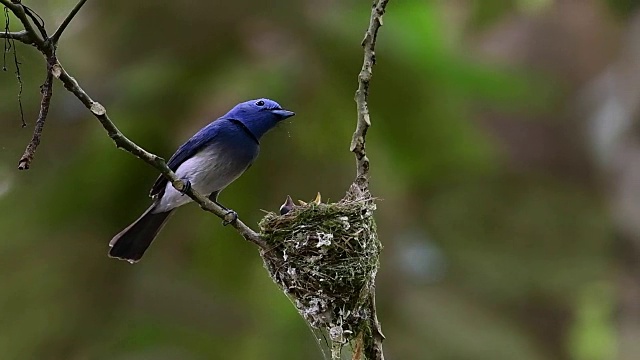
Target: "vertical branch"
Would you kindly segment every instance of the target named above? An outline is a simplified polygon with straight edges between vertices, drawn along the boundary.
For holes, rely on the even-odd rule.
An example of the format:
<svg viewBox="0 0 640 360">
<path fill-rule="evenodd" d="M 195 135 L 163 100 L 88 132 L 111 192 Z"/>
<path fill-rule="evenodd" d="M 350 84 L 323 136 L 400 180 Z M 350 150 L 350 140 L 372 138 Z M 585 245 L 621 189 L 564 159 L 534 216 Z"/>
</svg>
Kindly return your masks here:
<svg viewBox="0 0 640 360">
<path fill-rule="evenodd" d="M 357 106 L 357 124 L 349 150 L 355 154 L 357 166 L 356 185 L 364 192 L 368 192 L 370 163 L 366 153 L 366 135 L 371 124 L 368 104 L 369 86 L 372 75 L 372 69 L 376 62 L 375 53 L 375 47 L 379 28 L 383 25 L 382 18 L 389 0 L 374 0 L 369 24 L 362 42 L 364 50 L 364 61 L 358 77 L 358 88 L 355 94 L 355 99 Z M 371 314 L 369 327 L 371 339 L 365 343 L 364 353 L 367 359 L 374 360 L 384 360 L 384 355 L 382 349 L 382 343 L 384 339 L 377 316 L 375 294 L 375 278 L 372 278 L 369 290 L 369 305 Z"/>
<path fill-rule="evenodd" d="M 375 48 L 378 31 L 383 24 L 382 19 L 387 4 L 389 0 L 375 0 L 373 4 L 369 25 L 366 31 L 362 44 L 364 51 L 364 59 L 362 68 L 358 76 L 358 88 L 355 95 L 358 116 L 356 129 L 353 135 L 350 150 L 355 154 L 357 163 L 357 169 L 356 184 L 363 190 L 368 190 L 369 159 L 366 154 L 365 144 L 367 131 L 371 125 L 368 105 L 369 85 L 372 75 L 372 69 L 375 62 Z"/>
</svg>

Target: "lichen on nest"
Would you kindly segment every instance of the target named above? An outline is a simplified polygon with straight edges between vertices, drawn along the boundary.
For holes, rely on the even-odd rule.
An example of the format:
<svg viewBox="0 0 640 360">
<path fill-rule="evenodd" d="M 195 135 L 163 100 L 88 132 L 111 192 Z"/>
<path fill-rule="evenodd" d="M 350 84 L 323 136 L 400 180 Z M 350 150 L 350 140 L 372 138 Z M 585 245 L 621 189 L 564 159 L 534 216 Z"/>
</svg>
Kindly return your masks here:
<svg viewBox="0 0 640 360">
<path fill-rule="evenodd" d="M 378 239 L 373 214 L 376 207 L 374 200 L 368 192 L 363 193 L 354 184 L 344 198 L 336 203 L 312 203 L 295 206 L 292 211 L 284 215 L 268 213 L 259 224 L 262 236 L 271 248 L 262 254 L 268 271 L 274 280 L 292 300 L 301 314 L 312 327 L 326 331 L 332 341 L 344 344 L 351 340 L 369 324 L 371 315 L 369 300 L 370 285 L 374 282 L 378 267 L 381 245 Z"/>
</svg>

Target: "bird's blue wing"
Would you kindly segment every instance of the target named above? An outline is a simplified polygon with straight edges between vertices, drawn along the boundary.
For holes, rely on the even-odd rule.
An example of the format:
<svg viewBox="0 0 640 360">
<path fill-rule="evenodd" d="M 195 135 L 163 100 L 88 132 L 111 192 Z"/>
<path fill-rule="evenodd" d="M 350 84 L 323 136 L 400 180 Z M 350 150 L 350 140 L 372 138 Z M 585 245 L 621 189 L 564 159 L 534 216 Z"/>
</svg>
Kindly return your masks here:
<svg viewBox="0 0 640 360">
<path fill-rule="evenodd" d="M 193 156 L 205 146 L 213 141 L 218 133 L 218 121 L 214 121 L 200 130 L 186 142 L 178 148 L 166 164 L 174 173 L 182 163 Z M 162 174 L 156 180 L 150 192 L 151 197 L 161 194 L 164 190 L 168 181 Z"/>
</svg>

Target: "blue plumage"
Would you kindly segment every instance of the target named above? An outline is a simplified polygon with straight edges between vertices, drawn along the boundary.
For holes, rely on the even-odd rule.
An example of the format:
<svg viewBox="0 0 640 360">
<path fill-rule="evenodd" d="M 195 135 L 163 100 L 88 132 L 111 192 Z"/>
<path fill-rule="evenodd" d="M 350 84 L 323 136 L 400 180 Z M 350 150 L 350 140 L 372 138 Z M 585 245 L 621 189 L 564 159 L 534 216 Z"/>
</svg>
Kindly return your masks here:
<svg viewBox="0 0 640 360">
<path fill-rule="evenodd" d="M 259 154 L 259 139 L 281 121 L 295 114 L 290 111 L 282 109 L 277 102 L 267 99 L 257 99 L 238 104 L 226 114 L 204 127 L 177 149 L 167 164 L 178 176 L 200 193 L 209 196 L 211 200 L 217 201 L 217 195 L 227 186 L 241 175 L 252 163 Z M 149 193 L 154 199 L 154 203 L 139 219 L 113 238 L 110 243 L 109 256 L 134 262 L 140 259 L 174 209 L 191 201 L 191 199 L 174 189 L 163 176 L 159 176 Z"/>
</svg>

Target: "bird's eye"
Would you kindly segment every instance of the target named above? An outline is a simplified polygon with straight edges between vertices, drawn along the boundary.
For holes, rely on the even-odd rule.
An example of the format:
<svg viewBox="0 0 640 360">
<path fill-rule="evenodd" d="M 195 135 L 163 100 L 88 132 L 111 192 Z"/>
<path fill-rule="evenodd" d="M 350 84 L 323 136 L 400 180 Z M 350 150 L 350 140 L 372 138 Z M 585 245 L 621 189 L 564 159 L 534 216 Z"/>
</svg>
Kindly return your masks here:
<svg viewBox="0 0 640 360">
<path fill-rule="evenodd" d="M 262 100 L 260 100 L 256 102 L 255 105 L 256 105 L 261 107 L 265 105 L 265 102 Z"/>
</svg>

